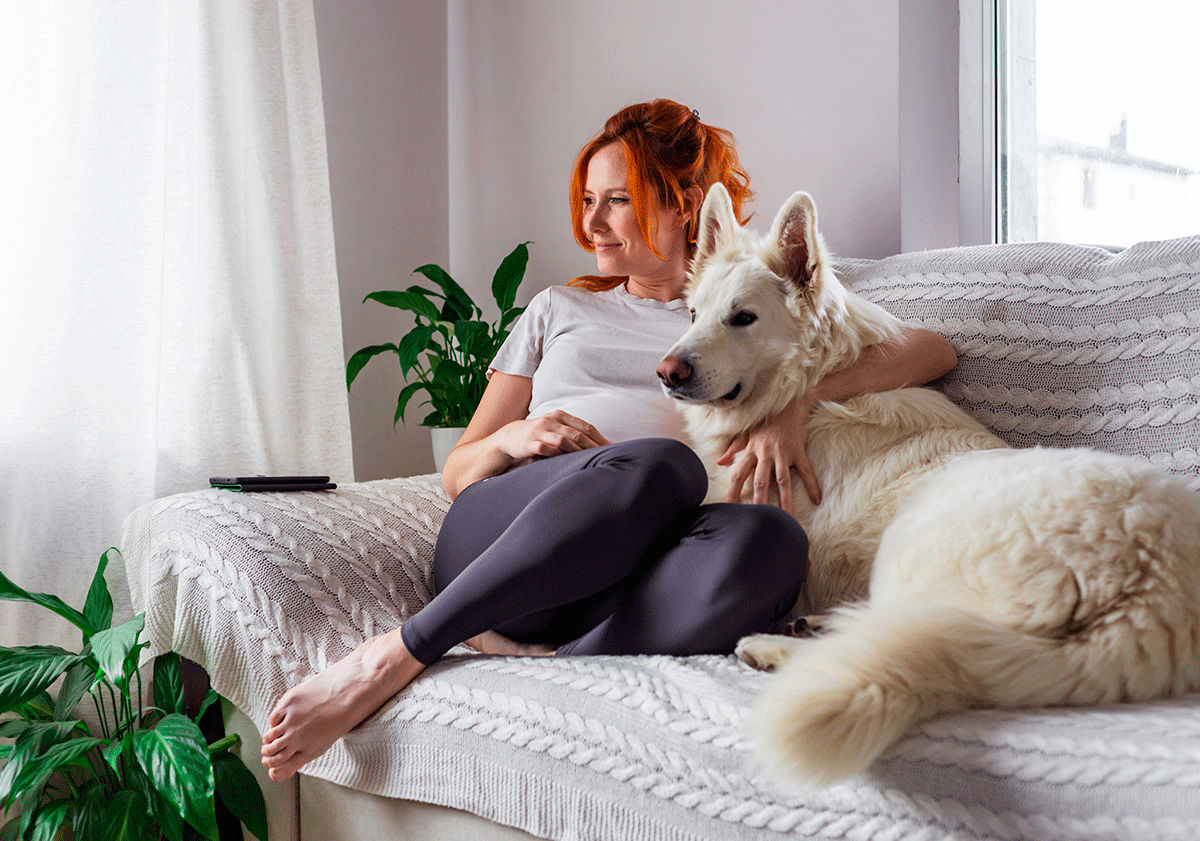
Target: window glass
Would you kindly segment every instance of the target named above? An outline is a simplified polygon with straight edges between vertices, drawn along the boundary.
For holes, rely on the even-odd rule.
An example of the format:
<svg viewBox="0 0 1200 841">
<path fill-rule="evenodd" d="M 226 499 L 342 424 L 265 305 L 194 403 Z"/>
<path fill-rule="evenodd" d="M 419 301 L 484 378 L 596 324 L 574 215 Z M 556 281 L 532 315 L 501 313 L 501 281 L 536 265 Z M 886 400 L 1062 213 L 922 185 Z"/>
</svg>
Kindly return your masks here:
<svg viewBox="0 0 1200 841">
<path fill-rule="evenodd" d="M 1010 0 L 1000 3 L 997 30 L 998 155 L 997 178 L 999 237 L 1001 241 L 1051 240 L 1117 246 L 1200 233 L 1200 1 L 1179 0 Z"/>
</svg>

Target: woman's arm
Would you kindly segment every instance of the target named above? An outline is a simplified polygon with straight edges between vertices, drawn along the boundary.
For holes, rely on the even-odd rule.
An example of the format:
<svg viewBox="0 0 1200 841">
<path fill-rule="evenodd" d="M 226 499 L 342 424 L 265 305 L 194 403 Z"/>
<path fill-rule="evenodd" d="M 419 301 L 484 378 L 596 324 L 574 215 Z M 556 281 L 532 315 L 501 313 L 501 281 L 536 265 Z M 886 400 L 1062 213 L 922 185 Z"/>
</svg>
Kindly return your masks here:
<svg viewBox="0 0 1200 841">
<path fill-rule="evenodd" d="M 442 475 L 443 486 L 452 500 L 472 482 L 502 473 L 517 460 L 537 456 L 551 456 L 610 443 L 587 422 L 559 410 L 536 418 L 527 418 L 532 395 L 532 378 L 496 372 L 492 374 L 480 403 L 461 439 L 448 456 Z"/>
<path fill-rule="evenodd" d="M 905 326 L 897 339 L 872 346 L 851 366 L 826 376 L 811 390 L 790 403 L 780 414 L 756 429 L 735 439 L 717 463 L 729 465 L 738 451 L 746 450 L 733 469 L 729 501 L 738 501 L 746 481 L 752 476 L 753 502 L 766 502 L 771 484 L 778 485 L 781 507 L 792 511 L 792 468 L 798 472 L 811 500 L 817 505 L 820 501 L 820 489 L 806 453 L 808 416 L 819 402 L 839 402 L 861 394 L 922 385 L 946 374 L 957 365 L 957 355 L 950 343 L 937 333 Z"/>
</svg>

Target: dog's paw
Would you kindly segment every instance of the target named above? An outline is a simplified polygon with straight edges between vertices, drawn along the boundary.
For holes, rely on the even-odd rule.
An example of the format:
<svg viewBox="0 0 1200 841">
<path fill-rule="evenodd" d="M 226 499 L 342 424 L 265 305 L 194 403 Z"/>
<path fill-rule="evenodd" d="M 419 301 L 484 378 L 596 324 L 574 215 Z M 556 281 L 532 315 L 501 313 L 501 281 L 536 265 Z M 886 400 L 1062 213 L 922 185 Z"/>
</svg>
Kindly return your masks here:
<svg viewBox="0 0 1200 841">
<path fill-rule="evenodd" d="M 735 649 L 735 655 L 743 662 L 755 669 L 763 671 L 772 671 L 784 663 L 801 641 L 797 638 L 774 634 L 756 634 L 741 638 Z"/>
<path fill-rule="evenodd" d="M 832 618 L 829 614 L 817 614 L 815 615 L 810 615 L 798 620 L 798 624 L 802 626 L 799 633 L 794 634 L 794 636 L 801 637 L 812 637 L 819 636 L 827 632 L 829 629 Z"/>
</svg>

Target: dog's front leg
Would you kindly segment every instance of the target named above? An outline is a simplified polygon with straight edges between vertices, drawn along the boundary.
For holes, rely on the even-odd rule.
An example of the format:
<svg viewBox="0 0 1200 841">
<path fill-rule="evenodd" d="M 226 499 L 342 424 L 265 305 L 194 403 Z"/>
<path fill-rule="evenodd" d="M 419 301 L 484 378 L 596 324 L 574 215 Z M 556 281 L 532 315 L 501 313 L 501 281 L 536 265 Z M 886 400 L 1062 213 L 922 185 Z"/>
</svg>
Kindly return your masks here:
<svg viewBox="0 0 1200 841">
<path fill-rule="evenodd" d="M 804 639 L 778 634 L 761 633 L 744 637 L 737 643 L 735 654 L 740 660 L 755 669 L 763 671 L 773 671 L 787 661 L 797 646 L 804 644 Z"/>
<path fill-rule="evenodd" d="M 735 649 L 736 656 L 748 665 L 758 670 L 773 671 L 785 662 L 804 641 L 824 632 L 828 616 L 824 615 L 814 615 L 800 618 L 790 623 L 782 634 L 756 634 L 744 637 L 739 641 Z"/>
</svg>

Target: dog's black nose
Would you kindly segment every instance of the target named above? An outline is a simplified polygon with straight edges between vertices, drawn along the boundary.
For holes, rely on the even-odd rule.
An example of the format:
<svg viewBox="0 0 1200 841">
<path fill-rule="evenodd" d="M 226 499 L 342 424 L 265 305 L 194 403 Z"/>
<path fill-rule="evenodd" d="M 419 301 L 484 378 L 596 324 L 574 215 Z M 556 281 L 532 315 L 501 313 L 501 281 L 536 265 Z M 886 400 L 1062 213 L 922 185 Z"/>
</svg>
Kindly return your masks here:
<svg viewBox="0 0 1200 841">
<path fill-rule="evenodd" d="M 684 361 L 671 357 L 666 357 L 657 368 L 657 375 L 663 384 L 669 388 L 676 388 L 684 384 L 693 374 L 692 368 Z"/>
</svg>

